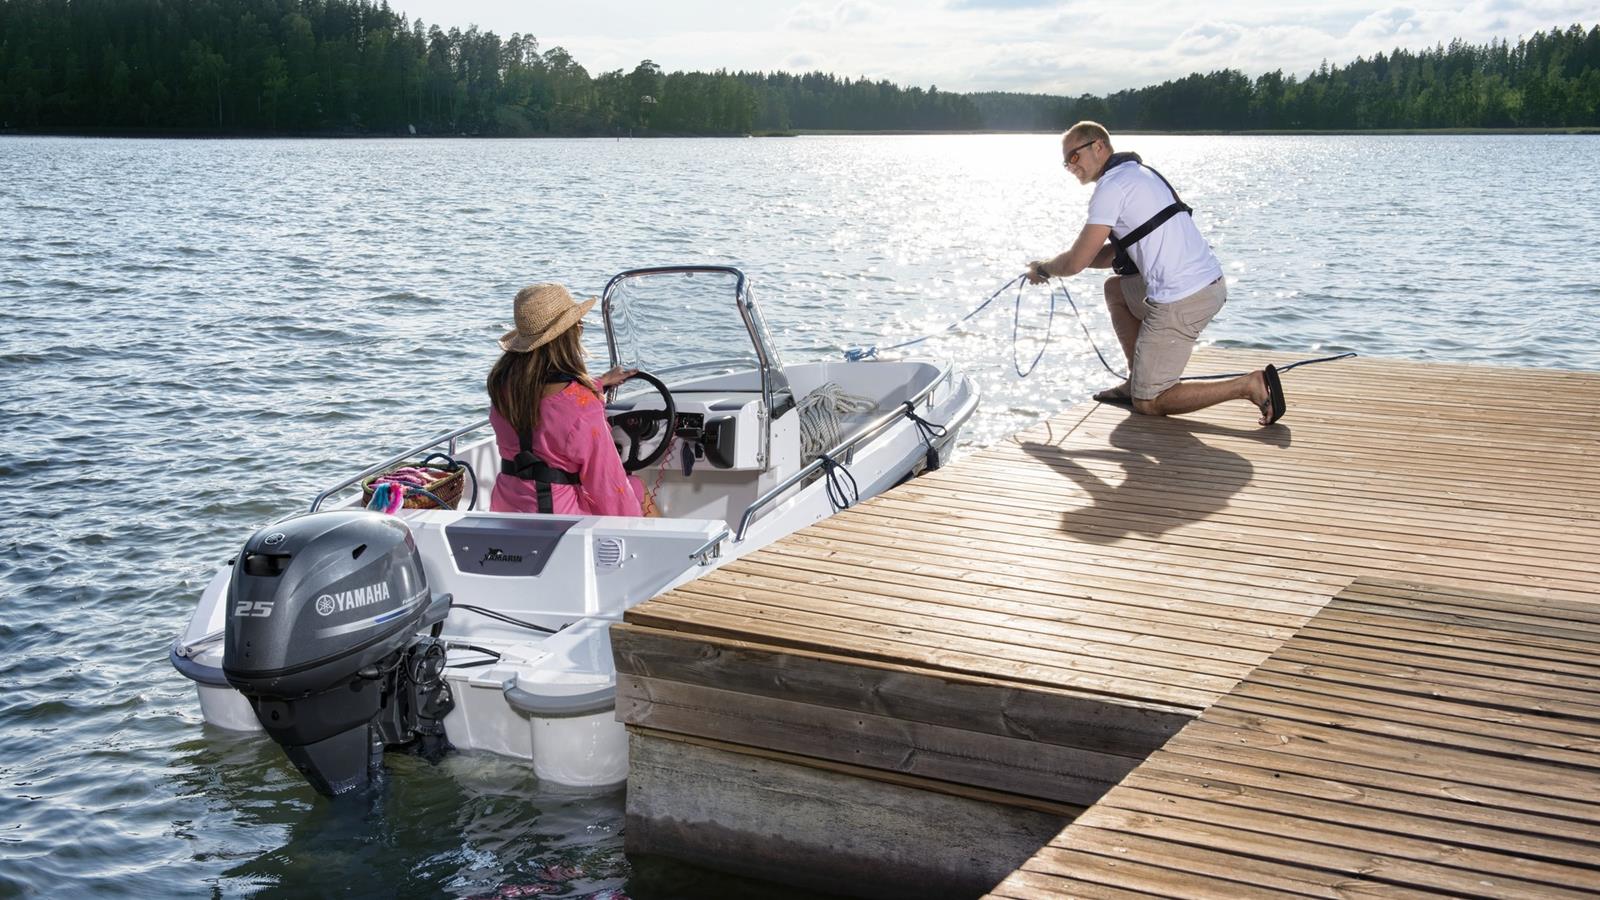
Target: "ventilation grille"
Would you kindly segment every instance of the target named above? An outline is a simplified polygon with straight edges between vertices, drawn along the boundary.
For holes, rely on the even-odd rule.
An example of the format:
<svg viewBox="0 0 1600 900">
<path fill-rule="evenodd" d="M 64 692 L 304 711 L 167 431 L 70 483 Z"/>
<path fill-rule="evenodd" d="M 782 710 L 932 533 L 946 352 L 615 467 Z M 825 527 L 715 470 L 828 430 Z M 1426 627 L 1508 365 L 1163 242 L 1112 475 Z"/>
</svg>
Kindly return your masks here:
<svg viewBox="0 0 1600 900">
<path fill-rule="evenodd" d="M 624 541 L 619 538 L 601 538 L 596 542 L 595 549 L 596 566 L 600 569 L 617 569 L 621 567 L 625 554 L 625 548 Z"/>
</svg>

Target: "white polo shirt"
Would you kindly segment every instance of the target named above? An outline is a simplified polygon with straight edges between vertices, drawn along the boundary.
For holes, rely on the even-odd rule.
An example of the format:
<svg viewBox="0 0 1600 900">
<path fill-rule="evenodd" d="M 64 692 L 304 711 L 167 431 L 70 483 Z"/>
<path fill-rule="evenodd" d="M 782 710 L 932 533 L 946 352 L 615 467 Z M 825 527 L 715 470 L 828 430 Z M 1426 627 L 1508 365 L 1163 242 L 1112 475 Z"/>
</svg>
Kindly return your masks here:
<svg viewBox="0 0 1600 900">
<path fill-rule="evenodd" d="M 1220 264 L 1189 214 L 1177 213 L 1127 250 L 1146 282 L 1148 298 L 1157 303 L 1173 302 L 1193 294 L 1223 274 Z M 1159 176 L 1141 164 L 1130 162 L 1112 168 L 1099 179 L 1089 202 L 1087 224 L 1110 226 L 1114 235 L 1120 238 L 1142 225 L 1174 201 L 1173 194 Z"/>
</svg>

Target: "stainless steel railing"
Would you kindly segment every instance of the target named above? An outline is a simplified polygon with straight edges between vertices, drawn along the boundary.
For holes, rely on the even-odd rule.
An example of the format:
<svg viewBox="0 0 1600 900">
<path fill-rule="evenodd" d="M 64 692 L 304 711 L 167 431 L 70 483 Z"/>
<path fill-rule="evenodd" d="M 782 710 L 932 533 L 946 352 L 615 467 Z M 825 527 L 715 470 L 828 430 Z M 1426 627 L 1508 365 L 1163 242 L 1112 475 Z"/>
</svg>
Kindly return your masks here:
<svg viewBox="0 0 1600 900">
<path fill-rule="evenodd" d="M 488 426 L 490 420 L 486 418 L 470 425 L 441 433 L 416 446 L 397 454 L 323 490 L 311 502 L 309 512 L 316 512 L 326 499 L 336 493 L 359 482 L 367 477 L 387 470 L 428 450 L 448 442 L 447 453 L 453 456 L 457 450 L 457 438 Z"/>
<path fill-rule="evenodd" d="M 877 436 L 907 414 L 907 403 L 914 408 L 928 398 L 939 385 L 949 380 L 952 374 L 952 367 L 947 364 L 931 382 L 907 400 L 897 403 L 893 411 L 885 413 L 853 433 L 822 455 L 831 458 L 847 453 L 863 442 Z M 757 511 L 771 503 L 809 476 L 820 470 L 824 464 L 820 456 L 760 496 L 748 506 L 742 515 L 733 539 L 736 543 L 743 540 Z"/>
</svg>

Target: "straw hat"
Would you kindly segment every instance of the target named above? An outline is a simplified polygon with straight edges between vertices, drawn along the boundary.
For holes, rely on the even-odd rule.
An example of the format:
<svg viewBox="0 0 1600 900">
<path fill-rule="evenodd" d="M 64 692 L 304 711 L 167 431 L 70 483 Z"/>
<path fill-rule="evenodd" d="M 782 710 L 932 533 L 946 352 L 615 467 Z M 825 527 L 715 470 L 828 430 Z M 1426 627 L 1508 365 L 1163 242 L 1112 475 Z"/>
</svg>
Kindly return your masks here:
<svg viewBox="0 0 1600 900">
<path fill-rule="evenodd" d="M 525 287 L 519 291 L 514 300 L 514 318 L 516 326 L 498 341 L 503 350 L 513 352 L 528 352 L 553 340 L 576 324 L 598 300 L 594 298 L 580 302 L 575 301 L 566 288 L 558 284 L 544 283 Z"/>
</svg>

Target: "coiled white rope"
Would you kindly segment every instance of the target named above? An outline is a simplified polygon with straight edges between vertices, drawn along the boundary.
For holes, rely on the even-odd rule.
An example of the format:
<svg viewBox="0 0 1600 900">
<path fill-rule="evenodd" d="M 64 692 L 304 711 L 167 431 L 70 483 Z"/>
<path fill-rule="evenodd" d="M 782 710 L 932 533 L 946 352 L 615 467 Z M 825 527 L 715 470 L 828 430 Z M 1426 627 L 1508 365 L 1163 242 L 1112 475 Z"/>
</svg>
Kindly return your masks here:
<svg viewBox="0 0 1600 900">
<path fill-rule="evenodd" d="M 839 443 L 842 420 L 845 415 L 877 410 L 877 404 L 870 398 L 846 393 L 837 383 L 827 382 L 808 395 L 796 406 L 799 413 L 801 460 L 807 462 L 828 451 Z"/>
</svg>

